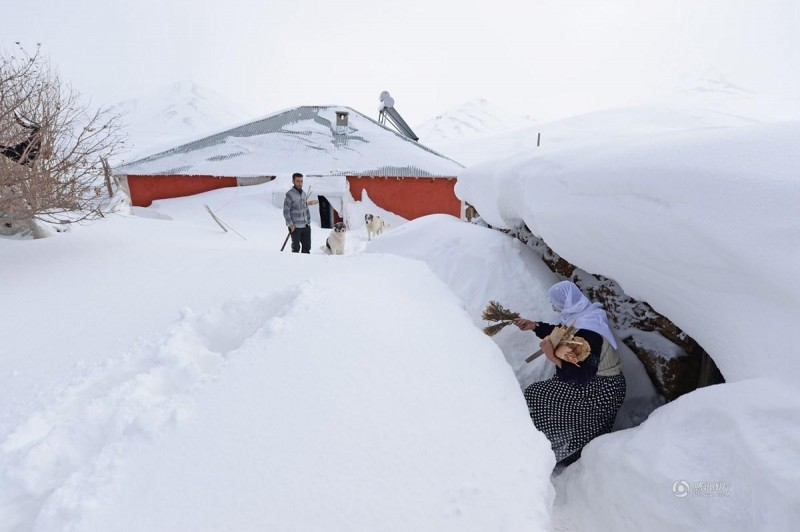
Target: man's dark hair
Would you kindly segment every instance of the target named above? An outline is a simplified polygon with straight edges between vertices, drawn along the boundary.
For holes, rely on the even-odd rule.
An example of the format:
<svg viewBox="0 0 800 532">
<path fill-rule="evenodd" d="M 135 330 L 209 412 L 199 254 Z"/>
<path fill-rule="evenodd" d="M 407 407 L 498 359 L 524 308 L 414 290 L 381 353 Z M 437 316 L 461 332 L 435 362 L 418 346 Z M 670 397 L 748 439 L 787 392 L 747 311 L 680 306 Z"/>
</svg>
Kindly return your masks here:
<svg viewBox="0 0 800 532">
<path fill-rule="evenodd" d="M 295 172 L 292 176 L 292 180 L 293 180 L 299 177 L 302 178 L 303 176 L 303 174 L 298 172 Z"/>
</svg>

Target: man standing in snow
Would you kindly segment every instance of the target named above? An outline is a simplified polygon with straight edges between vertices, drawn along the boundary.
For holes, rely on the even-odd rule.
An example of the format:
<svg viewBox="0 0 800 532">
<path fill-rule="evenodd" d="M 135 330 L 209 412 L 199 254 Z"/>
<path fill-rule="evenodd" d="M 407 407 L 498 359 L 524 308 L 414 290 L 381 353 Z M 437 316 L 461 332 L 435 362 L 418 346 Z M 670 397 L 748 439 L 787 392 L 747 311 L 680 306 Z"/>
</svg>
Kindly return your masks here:
<svg viewBox="0 0 800 532">
<path fill-rule="evenodd" d="M 292 177 L 293 187 L 287 191 L 283 208 L 283 214 L 292 239 L 292 253 L 300 252 L 302 247 L 302 253 L 309 253 L 311 244 L 310 212 L 307 206 L 317 204 L 318 200 L 308 200 L 306 194 L 302 189 L 303 183 L 303 173 L 294 173 Z"/>
</svg>

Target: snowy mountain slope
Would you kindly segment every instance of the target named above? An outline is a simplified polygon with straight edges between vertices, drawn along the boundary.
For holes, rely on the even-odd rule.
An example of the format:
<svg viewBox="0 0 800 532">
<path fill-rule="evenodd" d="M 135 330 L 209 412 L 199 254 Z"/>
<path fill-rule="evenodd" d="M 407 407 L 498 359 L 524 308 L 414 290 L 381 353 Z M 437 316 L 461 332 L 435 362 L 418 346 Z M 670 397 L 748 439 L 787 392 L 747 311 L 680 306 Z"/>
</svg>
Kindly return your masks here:
<svg viewBox="0 0 800 532">
<path fill-rule="evenodd" d="M 509 131 L 490 136 L 448 143 L 438 146 L 443 152 L 462 161 L 467 166 L 510 157 L 518 153 L 530 153 L 535 150 L 545 148 L 549 150 L 585 146 L 593 144 L 621 144 L 646 136 L 712 128 L 733 127 L 756 124 L 757 120 L 724 112 L 698 107 L 651 105 L 632 108 L 611 109 L 566 118 L 514 131 Z"/>
<path fill-rule="evenodd" d="M 690 107 L 703 108 L 726 114 L 754 119 L 763 122 L 771 122 L 800 120 L 800 96 L 793 94 L 790 87 L 784 87 L 780 92 L 762 93 L 736 83 L 714 71 L 710 71 L 698 79 L 685 82 L 673 88 L 672 93 L 668 98 L 675 104 Z"/>
<path fill-rule="evenodd" d="M 782 94 L 762 93 L 738 84 L 711 70 L 702 77 L 689 78 L 660 95 L 653 94 L 650 104 L 633 107 L 608 109 L 535 124 L 527 120 L 511 119 L 506 111 L 501 119 L 488 102 L 473 102 L 417 127 L 422 141 L 469 166 L 492 160 L 503 159 L 541 145 L 584 145 L 588 143 L 615 141 L 620 142 L 646 135 L 704 128 L 730 127 L 782 121 L 800 120 L 800 97 L 791 94 L 790 88 L 785 88 Z M 521 109 L 517 115 L 536 114 L 536 109 Z"/>
<path fill-rule="evenodd" d="M 440 115 L 418 125 L 414 129 L 420 137 L 420 141 L 433 147 L 437 146 L 443 143 L 461 141 L 474 138 L 479 138 L 523 128 L 530 126 L 533 120 L 521 113 L 515 113 L 501 109 L 483 98 L 479 98 L 448 110 Z"/>
<path fill-rule="evenodd" d="M 126 100 L 111 107 L 111 114 L 122 114 L 123 130 L 129 135 L 126 145 L 129 151 L 124 154 L 124 159 L 131 160 L 184 140 L 194 138 L 244 121 L 250 116 L 242 108 L 218 94 L 189 81 L 180 81 L 152 95 Z"/>
</svg>

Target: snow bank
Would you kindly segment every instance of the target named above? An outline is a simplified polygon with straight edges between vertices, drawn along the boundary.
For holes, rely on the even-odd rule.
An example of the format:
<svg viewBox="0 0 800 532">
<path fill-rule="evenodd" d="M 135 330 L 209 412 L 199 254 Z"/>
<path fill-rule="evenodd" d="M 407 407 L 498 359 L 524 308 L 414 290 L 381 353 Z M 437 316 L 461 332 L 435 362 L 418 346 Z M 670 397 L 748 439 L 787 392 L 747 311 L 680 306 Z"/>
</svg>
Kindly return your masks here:
<svg viewBox="0 0 800 532">
<path fill-rule="evenodd" d="M 800 364 L 785 332 L 793 330 L 800 315 L 800 221 L 793 208 L 800 203 L 799 154 L 800 122 L 757 126 L 691 130 L 635 135 L 620 133 L 625 142 L 578 142 L 529 150 L 501 162 L 471 168 L 460 175 L 455 193 L 475 206 L 488 224 L 510 228 L 524 223 L 566 259 L 585 270 L 615 278 L 629 295 L 647 301 L 698 341 L 715 360 L 729 384 L 697 390 L 655 411 L 642 426 L 597 438 L 586 446 L 581 459 L 556 480 L 559 497 L 553 519 L 557 529 L 604 530 L 791 530 L 799 518 L 795 495 L 800 487 L 798 460 L 800 401 L 791 387 Z"/>
<path fill-rule="evenodd" d="M 547 299 L 547 288 L 561 279 L 550 271 L 533 250 L 516 239 L 494 230 L 466 223 L 448 215 L 431 215 L 414 220 L 395 230 L 390 231 L 366 246 L 365 250 L 369 252 L 385 251 L 423 261 L 460 299 L 476 327 L 483 329 L 488 323 L 481 320 L 482 313 L 489 301 L 496 300 L 508 308 L 528 318 L 557 324 L 558 318 Z M 617 417 L 616 428 L 626 428 L 640 423 L 661 401 L 641 362 L 621 341 L 619 352 L 623 362 L 627 385 L 625 401 Z M 528 364 L 524 359 L 538 349 L 538 339 L 534 334 L 509 326 L 492 338 L 501 348 L 516 375 L 522 390 L 535 381 L 551 377 L 554 372 L 554 366 L 541 357 Z"/>
<path fill-rule="evenodd" d="M 387 229 L 400 226 L 407 222 L 408 220 L 375 204 L 369 196 L 367 190 L 362 190 L 361 196 L 361 200 L 357 201 L 351 200 L 347 203 L 346 210 L 346 220 L 348 231 L 352 231 L 357 230 L 366 232 L 366 224 L 364 216 L 369 213 L 375 216 L 380 216 L 387 223 Z"/>
<path fill-rule="evenodd" d="M 615 278 L 629 295 L 645 300 L 691 335 L 710 353 L 729 382 L 757 376 L 784 378 L 800 372 L 800 359 L 786 349 L 784 335 L 773 332 L 793 329 L 800 306 L 800 221 L 792 207 L 800 203 L 800 153 L 796 148 L 800 123 L 785 124 L 696 131 L 646 137 L 620 144 L 590 145 L 580 149 L 526 152 L 501 163 L 471 168 L 459 177 L 456 194 L 474 205 L 488 223 L 507 228 L 524 223 L 564 258 L 586 270 Z"/>
<path fill-rule="evenodd" d="M 557 317 L 546 297 L 547 288 L 560 279 L 547 268 L 532 250 L 517 240 L 492 230 L 465 223 L 449 215 L 431 215 L 414 220 L 387 232 L 365 247 L 366 252 L 387 252 L 423 261 L 460 299 L 475 324 L 481 328 L 486 326 L 480 316 L 490 300 L 498 300 L 506 307 L 530 318 L 553 322 Z M 494 338 L 522 383 L 528 384 L 553 375 L 552 365 L 540 359 L 531 364 L 525 364 L 524 359 L 537 349 L 535 336 L 512 327 L 507 327 Z"/>
<path fill-rule="evenodd" d="M 315 250 L 328 232 L 313 227 L 314 254 L 303 256 L 278 252 L 285 230 L 280 210 L 272 207 L 270 184 L 154 203 L 151 218 L 114 216 L 57 238 L 31 242 L 0 240 L 3 256 L 4 373 L 0 373 L 0 398 L 4 406 L 0 426 L 0 530 L 421 530 L 548 530 L 554 494 L 549 475 L 555 462 L 547 440 L 533 428 L 517 385 L 498 348 L 474 326 L 451 291 L 420 262 L 387 255 L 326 256 Z M 248 240 L 221 231 L 202 208 L 207 203 Z"/>
<path fill-rule="evenodd" d="M 602 110 L 538 124 L 522 129 L 512 129 L 492 135 L 485 135 L 480 138 L 456 137 L 445 139 L 434 138 L 429 145 L 469 166 L 495 160 L 507 159 L 518 153 L 547 152 L 591 145 L 616 144 L 626 144 L 640 137 L 723 127 L 735 127 L 755 124 L 759 122 L 730 110 L 722 111 L 709 108 L 707 101 L 703 106 L 689 104 L 684 106 L 668 105 L 652 105 Z M 428 143 L 427 137 L 420 137 L 424 142 Z"/>
<path fill-rule="evenodd" d="M 800 520 L 800 507 L 797 503 L 800 480 L 797 452 L 800 447 L 800 398 L 793 387 L 765 379 L 755 379 L 696 390 L 657 410 L 637 429 L 619 432 L 599 438 L 585 447 L 581 460 L 566 470 L 556 481 L 558 496 L 555 512 L 562 527 L 574 530 L 656 531 L 685 530 L 727 531 L 734 530 L 794 530 Z"/>
</svg>

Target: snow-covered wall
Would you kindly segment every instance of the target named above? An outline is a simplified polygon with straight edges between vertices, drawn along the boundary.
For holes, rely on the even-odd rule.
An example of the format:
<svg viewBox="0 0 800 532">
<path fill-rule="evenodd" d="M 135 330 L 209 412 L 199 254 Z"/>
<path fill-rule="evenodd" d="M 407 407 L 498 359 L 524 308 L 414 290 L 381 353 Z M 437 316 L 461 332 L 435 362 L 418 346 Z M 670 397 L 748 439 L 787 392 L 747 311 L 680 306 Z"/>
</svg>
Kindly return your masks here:
<svg viewBox="0 0 800 532">
<path fill-rule="evenodd" d="M 800 318 L 800 218 L 795 207 L 800 204 L 800 151 L 796 150 L 800 136 L 800 122 L 730 128 L 710 128 L 627 138 L 625 142 L 581 144 L 527 151 L 506 160 L 470 168 L 460 175 L 455 193 L 462 199 L 476 206 L 482 217 L 493 226 L 512 228 L 524 223 L 566 259 L 588 271 L 615 278 L 629 295 L 645 300 L 698 341 L 710 353 L 729 382 L 756 376 L 793 378 L 800 369 L 800 361 L 786 336 Z"/>
</svg>

